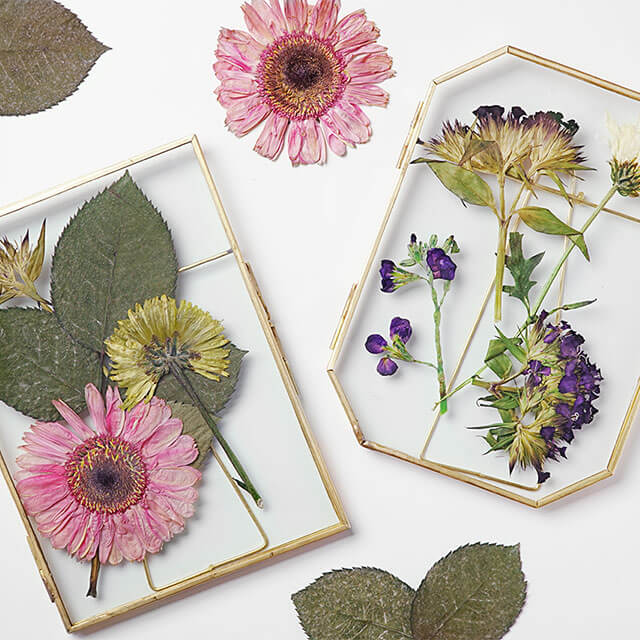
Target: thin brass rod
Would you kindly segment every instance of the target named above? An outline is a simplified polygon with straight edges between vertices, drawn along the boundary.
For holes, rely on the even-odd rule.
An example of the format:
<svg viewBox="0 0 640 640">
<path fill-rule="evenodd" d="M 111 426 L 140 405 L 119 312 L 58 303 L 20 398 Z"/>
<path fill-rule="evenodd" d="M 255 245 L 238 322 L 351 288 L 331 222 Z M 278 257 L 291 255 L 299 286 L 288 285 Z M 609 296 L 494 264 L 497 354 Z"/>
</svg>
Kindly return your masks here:
<svg viewBox="0 0 640 640">
<path fill-rule="evenodd" d="M 634 421 L 637 414 L 640 403 L 640 380 L 637 385 L 631 402 L 626 413 L 622 428 L 619 433 L 610 458 L 608 462 L 607 469 L 613 474 L 618 464 L 625 444 Z"/>
<path fill-rule="evenodd" d="M 233 254 L 233 249 L 230 248 L 226 250 L 214 255 L 200 260 L 191 264 L 182 267 L 177 270 L 180 273 L 186 272 L 214 261 L 229 255 Z"/>
<path fill-rule="evenodd" d="M 518 494 L 485 481 L 472 475 L 460 473 L 434 462 L 408 455 L 403 452 L 375 442 L 365 440 L 362 446 L 423 467 L 446 476 L 453 478 L 465 483 L 505 497 L 525 505 L 533 507 L 537 507 L 537 501 Z"/>
<path fill-rule="evenodd" d="M 249 551 L 211 565 L 205 569 L 189 576 L 172 582 L 161 587 L 157 587 L 152 577 L 151 572 L 147 558 L 144 558 L 143 563 L 145 574 L 149 587 L 155 592 L 160 592 L 166 589 L 173 587 L 182 583 L 186 580 L 190 580 L 210 574 L 218 568 L 237 561 L 254 555 L 267 548 L 269 544 L 267 534 L 236 483 L 233 479 L 220 456 L 212 445 L 211 450 L 217 462 L 221 467 L 226 478 L 232 487 L 259 533 L 262 540 L 261 545 Z"/>
<path fill-rule="evenodd" d="M 458 67 L 449 72 L 436 77 L 433 81 L 436 85 L 446 82 L 487 63 L 500 57 L 508 53 L 509 46 L 504 46 Z"/>
<path fill-rule="evenodd" d="M 595 474 L 589 476 L 548 495 L 538 500 L 535 507 L 539 508 L 545 506 L 595 484 L 600 481 L 609 478 L 613 475 L 609 470 L 605 469 Z"/>
<path fill-rule="evenodd" d="M 81 177 L 66 182 L 54 187 L 41 192 L 33 196 L 10 204 L 4 207 L 0 208 L 0 218 L 8 215 L 30 206 L 41 202 L 54 196 L 62 194 L 87 183 L 128 168 L 129 167 L 191 143 L 191 137 L 185 137 L 170 143 L 155 148 L 145 153 L 132 157 L 127 160 L 114 164 L 102 169 Z"/>
<path fill-rule="evenodd" d="M 640 102 L 640 93 L 631 89 L 563 64 L 537 55 L 511 45 L 507 45 L 507 53 L 519 58 L 567 75 L 587 83 Z"/>
</svg>

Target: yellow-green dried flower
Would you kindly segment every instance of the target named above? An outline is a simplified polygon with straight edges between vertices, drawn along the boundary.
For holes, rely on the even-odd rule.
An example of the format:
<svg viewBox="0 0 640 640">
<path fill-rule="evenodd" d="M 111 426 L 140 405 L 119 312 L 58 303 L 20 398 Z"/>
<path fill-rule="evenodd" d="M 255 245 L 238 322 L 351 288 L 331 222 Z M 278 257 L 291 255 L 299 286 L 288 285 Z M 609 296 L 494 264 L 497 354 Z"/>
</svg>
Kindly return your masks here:
<svg viewBox="0 0 640 640">
<path fill-rule="evenodd" d="M 46 300 L 39 295 L 34 283 L 41 273 L 44 260 L 45 244 L 45 229 L 46 221 L 43 221 L 39 237 L 35 247 L 30 246 L 28 230 L 20 244 L 14 244 L 5 237 L 0 242 L 0 304 L 17 297 L 25 296 L 31 298 L 50 311 L 50 307 Z"/>
<path fill-rule="evenodd" d="M 612 156 L 610 161 L 612 182 L 617 188 L 619 194 L 626 197 L 637 197 L 640 193 L 640 119 L 635 123 L 618 124 L 611 116 L 607 114 L 607 124 L 610 135 L 610 147 Z"/>
<path fill-rule="evenodd" d="M 129 408 L 141 401 L 150 401 L 161 378 L 177 368 L 191 370 L 210 379 L 218 381 L 222 375 L 228 377 L 229 349 L 222 348 L 229 342 L 223 334 L 223 326 L 207 312 L 184 300 L 178 305 L 174 299 L 164 295 L 146 301 L 128 312 L 128 318 L 120 321 L 112 336 L 105 341 L 108 356 L 111 361 L 111 377 L 119 386 L 128 389 L 124 408 Z"/>
</svg>

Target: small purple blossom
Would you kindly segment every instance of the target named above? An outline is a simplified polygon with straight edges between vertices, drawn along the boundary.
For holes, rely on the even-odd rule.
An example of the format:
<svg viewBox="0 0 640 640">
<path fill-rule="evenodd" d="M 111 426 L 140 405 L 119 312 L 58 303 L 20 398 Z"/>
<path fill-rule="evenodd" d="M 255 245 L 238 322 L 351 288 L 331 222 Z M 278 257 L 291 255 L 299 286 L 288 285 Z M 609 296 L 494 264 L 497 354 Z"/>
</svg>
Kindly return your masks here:
<svg viewBox="0 0 640 640">
<path fill-rule="evenodd" d="M 381 291 L 389 293 L 393 292 L 398 288 L 392 276 L 393 272 L 396 270 L 396 266 L 393 261 L 385 259 L 381 261 L 381 266 L 379 271 L 381 278 Z"/>
<path fill-rule="evenodd" d="M 394 317 L 391 322 L 389 331 L 390 341 L 387 341 L 381 334 L 373 334 L 369 335 L 365 342 L 365 347 L 368 352 L 377 355 L 384 353 L 377 366 L 377 372 L 383 376 L 389 376 L 395 374 L 398 369 L 398 365 L 394 360 L 414 361 L 406 349 L 406 344 L 411 337 L 412 333 L 411 325 L 409 320 L 398 317 Z"/>
<path fill-rule="evenodd" d="M 454 279 L 457 266 L 442 248 L 432 248 L 427 253 L 427 263 L 433 274 L 434 279 L 441 279 L 450 281 Z"/>
<path fill-rule="evenodd" d="M 394 317 L 391 322 L 390 327 L 390 337 L 393 339 L 396 335 L 401 340 L 403 344 L 406 344 L 412 335 L 412 328 L 409 320 L 398 317 Z"/>
<path fill-rule="evenodd" d="M 545 376 L 549 376 L 551 373 L 551 369 L 549 366 L 545 366 L 538 360 L 530 360 L 528 366 L 523 373 L 528 376 L 527 381 L 527 385 L 531 388 L 539 386 Z"/>
</svg>

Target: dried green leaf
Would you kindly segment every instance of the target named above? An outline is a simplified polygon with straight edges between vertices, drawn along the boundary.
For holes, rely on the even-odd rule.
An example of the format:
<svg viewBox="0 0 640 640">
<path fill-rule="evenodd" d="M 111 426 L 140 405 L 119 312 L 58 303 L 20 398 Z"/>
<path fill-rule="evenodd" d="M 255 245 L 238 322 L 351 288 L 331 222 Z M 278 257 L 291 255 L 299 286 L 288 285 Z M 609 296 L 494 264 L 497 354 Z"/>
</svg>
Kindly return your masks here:
<svg viewBox="0 0 640 640">
<path fill-rule="evenodd" d="M 541 207 L 530 206 L 519 209 L 516 212 L 525 224 L 534 230 L 546 234 L 567 236 L 580 250 L 587 260 L 591 259 L 582 233 L 568 225 L 558 218 L 548 209 Z"/>
<path fill-rule="evenodd" d="M 63 327 L 80 343 L 102 354 L 104 350 L 104 340 L 111 335 L 119 319 L 126 318 L 128 310 L 150 298 L 165 294 L 174 295 L 178 267 L 171 234 L 164 219 L 133 181 L 127 172 L 123 177 L 85 204 L 71 220 L 60 237 L 53 257 L 51 293 L 55 313 Z"/>
<path fill-rule="evenodd" d="M 462 547 L 449 554 L 433 566 L 418 589 L 411 609 L 411 626 L 414 640 L 499 640 L 508 632 L 520 613 L 526 599 L 526 583 L 522 572 L 519 545 L 510 547 L 490 544 L 477 544 Z"/>
<path fill-rule="evenodd" d="M 85 408 L 84 388 L 87 383 L 100 384 L 100 366 L 96 355 L 73 341 L 51 313 L 35 309 L 11 308 L 0 311 L 0 399 L 25 415 L 38 420 L 51 421 L 60 417 L 52 404 L 52 400 L 61 399 L 78 412 Z"/>
<path fill-rule="evenodd" d="M 522 363 L 526 363 L 526 353 L 523 348 L 518 345 L 520 341 L 512 338 L 508 338 L 497 326 L 495 328 L 498 334 L 498 339 L 505 347 L 516 359 Z"/>
<path fill-rule="evenodd" d="M 292 596 L 303 629 L 311 640 L 366 640 L 400 640 L 411 637 L 410 616 L 411 604 L 415 594 L 414 590 L 390 573 L 374 568 L 355 568 L 338 570 L 326 573 L 310 585 Z"/>
<path fill-rule="evenodd" d="M 169 402 L 172 412 L 172 417 L 182 419 L 183 427 L 183 434 L 189 435 L 194 439 L 199 453 L 198 458 L 190 465 L 196 468 L 200 469 L 211 452 L 210 448 L 213 438 L 213 434 L 199 410 L 192 405 L 175 402 Z"/>
<path fill-rule="evenodd" d="M 239 349 L 231 343 L 225 347 L 230 349 L 228 373 L 228 377 L 223 377 L 218 381 L 211 380 L 190 370 L 185 370 L 185 374 L 196 392 L 208 410 L 215 414 L 219 413 L 226 405 L 234 392 L 238 380 L 242 358 L 247 352 Z M 179 382 L 172 375 L 165 375 L 158 384 L 155 395 L 168 401 L 180 402 L 184 404 L 191 404 L 191 399 Z"/>
<path fill-rule="evenodd" d="M 84 79 L 99 57 L 109 49 L 94 37 L 75 14 L 54 0 L 3 0 L 0 6 L 0 115 L 26 115 L 44 110 L 60 102 L 73 93 Z"/>
<path fill-rule="evenodd" d="M 529 278 L 544 256 L 544 252 L 525 259 L 522 248 L 522 243 L 523 235 L 516 232 L 512 232 L 509 237 L 510 251 L 510 255 L 506 256 L 505 266 L 510 272 L 514 280 L 515 285 L 507 285 L 503 286 L 503 290 L 511 296 L 520 299 L 527 306 L 530 289 L 537 283 Z"/>
<path fill-rule="evenodd" d="M 490 187 L 482 178 L 471 171 L 450 162 L 431 160 L 423 158 L 419 158 L 413 163 L 426 163 L 432 170 L 445 187 L 465 202 L 476 205 L 491 207 L 495 206 L 495 202 L 493 194 Z"/>
</svg>

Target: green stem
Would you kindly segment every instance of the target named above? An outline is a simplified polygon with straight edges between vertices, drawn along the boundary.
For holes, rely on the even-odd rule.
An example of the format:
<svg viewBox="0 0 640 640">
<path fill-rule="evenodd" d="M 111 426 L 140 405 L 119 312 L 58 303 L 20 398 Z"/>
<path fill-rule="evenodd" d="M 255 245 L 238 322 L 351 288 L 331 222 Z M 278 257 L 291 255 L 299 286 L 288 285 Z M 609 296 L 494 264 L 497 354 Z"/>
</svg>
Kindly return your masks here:
<svg viewBox="0 0 640 640">
<path fill-rule="evenodd" d="M 259 508 L 263 508 L 263 500 L 253 484 L 244 468 L 228 443 L 218 428 L 216 419 L 211 414 L 205 406 L 185 374 L 181 367 L 175 364 L 170 364 L 170 370 L 172 374 L 182 386 L 200 412 L 202 416 L 212 431 L 214 436 L 224 451 L 236 471 L 240 477 L 240 481 L 236 479 L 237 484 L 249 493 Z"/>
<path fill-rule="evenodd" d="M 508 222 L 503 220 L 500 224 L 497 251 L 495 285 L 495 293 L 494 318 L 495 322 L 499 322 L 502 318 L 502 298 L 505 266 Z"/>
<path fill-rule="evenodd" d="M 572 241 L 565 251 L 563 255 L 546 282 L 535 303 L 530 315 L 535 317 L 543 303 L 546 296 L 563 266 L 576 245 Z M 618 187 L 614 184 L 597 207 L 596 207 L 591 215 L 580 230 L 583 235 L 595 220 L 599 214 L 617 191 Z"/>
<path fill-rule="evenodd" d="M 440 414 L 443 415 L 447 412 L 447 403 L 444 398 L 447 394 L 441 340 L 441 308 L 438 302 L 437 292 L 433 283 L 431 285 L 432 298 L 434 307 L 435 342 L 437 361 L 437 372 L 439 384 L 440 402 Z"/>
</svg>

